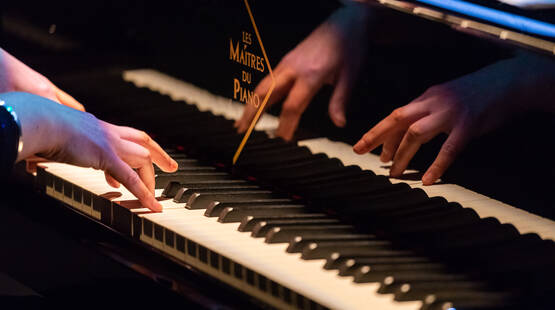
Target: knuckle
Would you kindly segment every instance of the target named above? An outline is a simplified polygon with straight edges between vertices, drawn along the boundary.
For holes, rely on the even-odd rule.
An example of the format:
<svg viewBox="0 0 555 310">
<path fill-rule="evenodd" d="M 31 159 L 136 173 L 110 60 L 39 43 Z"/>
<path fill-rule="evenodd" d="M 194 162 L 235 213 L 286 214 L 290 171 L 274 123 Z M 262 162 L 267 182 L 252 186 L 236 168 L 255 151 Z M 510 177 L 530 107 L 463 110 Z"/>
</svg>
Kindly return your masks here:
<svg viewBox="0 0 555 310">
<path fill-rule="evenodd" d="M 404 121 L 406 118 L 406 114 L 403 108 L 396 108 L 391 114 L 393 120 L 398 123 L 404 122 Z"/>
<path fill-rule="evenodd" d="M 142 182 L 140 178 L 137 173 L 133 172 L 131 173 L 127 173 L 129 174 L 125 175 L 123 181 L 122 179 L 122 183 L 126 184 L 128 186 L 135 186 L 141 183 Z"/>
<path fill-rule="evenodd" d="M 293 104 L 285 104 L 282 109 L 283 109 L 283 113 L 284 113 L 287 115 L 298 115 L 302 114 L 303 110 L 300 104 L 296 103 L 291 103 Z"/>
<path fill-rule="evenodd" d="M 151 139 L 149 135 L 146 132 L 142 131 L 141 131 L 139 135 L 140 142 L 143 144 L 147 144 L 150 143 Z"/>
<path fill-rule="evenodd" d="M 424 134 L 423 130 L 422 130 L 421 126 L 414 124 L 408 128 L 408 129 L 406 134 L 409 141 L 417 141 L 421 140 Z"/>
<path fill-rule="evenodd" d="M 143 161 L 150 163 L 152 161 L 152 157 L 150 153 L 146 149 L 140 156 Z"/>
<path fill-rule="evenodd" d="M 449 142 L 447 142 L 443 144 L 441 151 L 443 154 L 445 156 L 450 159 L 455 158 L 459 151 L 459 147 L 453 143 Z"/>
</svg>

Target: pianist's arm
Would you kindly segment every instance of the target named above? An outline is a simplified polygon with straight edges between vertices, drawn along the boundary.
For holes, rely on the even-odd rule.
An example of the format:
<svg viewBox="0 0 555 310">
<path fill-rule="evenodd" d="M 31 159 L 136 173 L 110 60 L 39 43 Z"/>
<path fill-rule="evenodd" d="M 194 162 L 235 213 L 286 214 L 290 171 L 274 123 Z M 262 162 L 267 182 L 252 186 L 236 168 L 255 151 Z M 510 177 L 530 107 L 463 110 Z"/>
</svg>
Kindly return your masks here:
<svg viewBox="0 0 555 310">
<path fill-rule="evenodd" d="M 532 109 L 555 112 L 555 105 L 553 101 L 555 94 L 555 61 L 547 56 L 543 56 L 521 53 L 515 57 L 495 63 L 475 72 L 449 82 L 434 86 L 407 105 L 397 109 L 367 132 L 354 147 L 355 153 L 364 154 L 383 144 L 381 160 L 385 162 L 394 160 L 389 174 L 395 177 L 401 175 L 420 146 L 442 132 L 447 133 L 448 137 L 435 160 L 421 179 L 425 185 L 433 184 L 446 170 L 470 139 L 498 127 L 515 115 Z"/>
<path fill-rule="evenodd" d="M 84 107 L 72 97 L 57 87 L 45 77 L 29 67 L 1 48 L 0 49 L 0 92 L 17 91 L 26 92 L 38 95 L 79 110 L 84 111 Z"/>
<path fill-rule="evenodd" d="M 153 162 L 165 171 L 176 171 L 177 163 L 172 159 L 145 133 L 131 128 L 112 125 L 97 119 L 92 114 L 79 111 L 57 103 L 49 99 L 28 93 L 20 92 L 0 93 L 0 100 L 16 112 L 21 126 L 21 137 L 22 145 L 17 156 L 17 162 L 34 154 L 53 160 L 86 167 L 100 169 L 106 172 L 106 178 L 109 184 L 117 188 L 120 182 L 140 200 L 143 205 L 155 211 L 160 211 L 162 207 L 154 197 L 154 175 Z M 14 152 L 14 150 L 2 149 L 1 152 Z"/>
</svg>

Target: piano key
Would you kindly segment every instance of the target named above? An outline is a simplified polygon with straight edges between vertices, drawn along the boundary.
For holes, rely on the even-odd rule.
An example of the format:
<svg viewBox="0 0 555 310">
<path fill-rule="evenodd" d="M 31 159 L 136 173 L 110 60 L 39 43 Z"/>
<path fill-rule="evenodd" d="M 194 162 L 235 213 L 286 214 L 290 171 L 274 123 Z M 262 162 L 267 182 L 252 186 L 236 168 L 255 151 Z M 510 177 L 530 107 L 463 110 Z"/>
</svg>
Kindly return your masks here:
<svg viewBox="0 0 555 310">
<path fill-rule="evenodd" d="M 394 257 L 411 257 L 418 256 L 413 251 L 405 250 L 398 250 L 382 249 L 378 250 L 368 249 L 361 249 L 357 251 L 351 251 L 333 252 L 326 258 L 326 262 L 323 267 L 328 270 L 337 269 L 348 260 L 357 257 L 387 258 Z"/>
<path fill-rule="evenodd" d="M 321 227 L 324 229 L 334 224 L 339 224 L 340 220 L 323 217 L 319 218 L 303 218 L 302 214 L 298 216 L 298 217 L 290 219 L 266 219 L 255 224 L 252 231 L 251 235 L 258 238 L 265 237 L 269 230 L 276 228 L 283 229 L 287 228 L 291 228 L 300 230 L 307 229 L 318 229 L 313 226 Z M 340 225 L 341 228 L 345 225 Z"/>
<path fill-rule="evenodd" d="M 415 282 L 448 281 L 450 282 L 455 281 L 465 281 L 470 280 L 469 276 L 461 274 L 445 273 L 432 273 L 408 271 L 409 272 L 401 272 L 389 275 L 385 277 L 382 283 L 385 285 L 390 285 L 394 283 L 411 283 Z M 367 270 L 364 266 L 359 269 L 355 275 L 355 282 L 364 282 L 365 273 L 370 270 Z"/>
<path fill-rule="evenodd" d="M 199 193 L 197 192 L 192 194 L 189 199 L 186 207 L 189 209 L 206 209 L 212 202 L 235 202 L 250 201 L 254 202 L 272 199 L 281 199 L 277 201 L 287 202 L 291 201 L 278 194 L 271 191 L 263 190 L 246 190 L 244 191 L 222 191 L 220 192 L 210 191 Z"/>
<path fill-rule="evenodd" d="M 418 300 L 422 300 L 428 295 L 437 292 L 447 290 L 464 290 L 483 291 L 487 291 L 491 289 L 486 283 L 474 281 L 462 281 L 444 282 L 439 281 L 437 282 L 417 282 L 400 284 L 385 290 L 380 289 L 380 292 L 389 293 L 393 293 L 395 296 L 395 300 L 401 301 Z"/>
<path fill-rule="evenodd" d="M 353 179 L 359 179 L 368 177 L 372 177 L 375 175 L 373 173 L 366 171 L 362 171 L 359 167 L 353 166 L 345 166 L 342 171 L 331 174 L 324 175 L 308 179 L 304 179 L 292 180 L 287 184 L 282 184 L 293 191 L 302 193 L 306 189 L 311 189 L 316 188 L 320 185 L 325 185 L 334 183 L 336 184 L 342 181 Z"/>
<path fill-rule="evenodd" d="M 197 193 L 218 192 L 241 191 L 245 191 L 262 190 L 262 188 L 258 186 L 248 182 L 233 180 L 224 180 L 222 181 L 208 181 L 209 183 L 202 182 L 196 183 L 180 183 L 180 187 L 176 192 L 174 196 L 174 202 L 180 203 L 184 203 L 188 201 L 193 194 Z M 223 182 L 228 181 L 230 182 Z"/>
<path fill-rule="evenodd" d="M 326 257 L 333 253 L 337 252 L 341 253 L 346 252 L 350 252 L 358 250 L 374 250 L 391 249 L 391 242 L 383 240 L 342 240 L 340 241 L 330 241 L 312 242 L 306 245 L 303 249 L 301 258 L 308 260 L 311 259 L 321 259 Z"/>
<path fill-rule="evenodd" d="M 403 256 L 401 257 L 358 257 L 348 258 L 338 265 L 339 272 L 338 274 L 342 276 L 349 276 L 353 275 L 356 271 L 358 269 L 364 265 L 371 266 L 385 264 L 404 264 L 429 263 L 433 261 L 430 258 L 421 256 Z"/>
<path fill-rule="evenodd" d="M 175 154 L 171 154 L 170 156 L 176 161 L 178 165 L 178 170 L 176 171 L 184 171 L 191 167 L 197 167 L 201 166 L 201 164 L 198 160 L 189 158 L 177 158 L 177 159 L 174 157 L 179 155 Z M 155 173 L 163 173 L 163 171 L 156 165 L 154 167 L 155 169 Z"/>
<path fill-rule="evenodd" d="M 487 292 L 458 290 L 456 291 L 440 291 L 434 294 L 430 294 L 423 298 L 423 310 L 444 309 L 506 309 L 515 303 L 516 296 L 512 293 L 502 292 Z"/>
<path fill-rule="evenodd" d="M 322 241 L 354 240 L 375 240 L 377 236 L 369 234 L 325 234 L 317 232 L 313 232 L 300 235 L 296 235 L 290 238 L 289 245 L 287 248 L 287 253 L 300 253 L 306 245 L 313 242 Z M 268 235 L 267 238 L 271 238 Z"/>
<path fill-rule="evenodd" d="M 192 183 L 200 181 L 205 181 L 228 180 L 233 179 L 233 177 L 226 173 L 220 172 L 192 172 L 188 173 L 184 172 L 177 172 L 179 173 L 159 175 L 155 177 L 156 184 L 155 188 L 159 189 L 163 189 L 168 183 L 172 181 L 183 182 L 190 182 Z"/>
<path fill-rule="evenodd" d="M 247 205 L 231 207 L 224 204 L 216 205 L 220 208 L 215 208 L 211 204 L 204 215 L 209 216 L 217 216 L 219 222 L 223 223 L 240 222 L 242 218 L 248 215 L 257 216 L 269 216 L 293 214 L 300 214 L 307 213 L 306 206 L 302 205 L 268 205 L 264 206 L 259 204 L 249 206 Z"/>
</svg>

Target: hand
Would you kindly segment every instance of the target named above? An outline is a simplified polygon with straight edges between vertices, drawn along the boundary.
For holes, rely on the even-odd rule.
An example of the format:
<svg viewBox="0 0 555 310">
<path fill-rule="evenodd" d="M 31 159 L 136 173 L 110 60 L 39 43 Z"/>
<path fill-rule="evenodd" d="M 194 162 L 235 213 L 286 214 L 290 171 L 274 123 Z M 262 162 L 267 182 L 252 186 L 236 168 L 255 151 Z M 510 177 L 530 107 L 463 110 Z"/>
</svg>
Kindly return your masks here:
<svg viewBox="0 0 555 310">
<path fill-rule="evenodd" d="M 430 185 L 440 178 L 471 138 L 496 128 L 512 116 L 532 107 L 540 106 L 546 109 L 554 109 L 549 103 L 554 94 L 552 86 L 555 79 L 552 60 L 531 57 L 527 55 L 502 61 L 460 78 L 428 89 L 425 93 L 407 105 L 396 110 L 366 133 L 354 147 L 354 151 L 359 154 L 367 153 L 382 144 L 381 162 L 393 161 L 390 172 L 391 177 L 400 176 L 422 144 L 427 142 L 444 131 L 448 136 L 435 160 L 423 176 L 422 181 L 424 185 Z"/>
<path fill-rule="evenodd" d="M 2 49 L 0 49 L 0 93 L 14 91 L 26 92 L 41 96 L 70 107 L 78 110 L 85 111 L 84 107 L 72 97 L 57 87 L 45 77 L 32 69 Z"/>
<path fill-rule="evenodd" d="M 18 160 L 37 154 L 48 159 L 84 167 L 90 167 L 105 171 L 108 183 L 114 187 L 119 187 L 120 183 L 136 196 L 144 206 L 155 211 L 161 211 L 162 207 L 154 197 L 154 190 L 155 184 L 153 162 L 157 164 L 163 171 L 172 172 L 177 169 L 177 163 L 154 141 L 145 133 L 128 127 L 116 126 L 97 119 L 92 114 L 83 112 L 63 106 L 44 98 L 27 93 L 14 92 L 1 94 L 0 98 L 13 107 L 21 121 L 23 148 L 18 156 Z"/>
<path fill-rule="evenodd" d="M 282 109 L 277 135 L 287 140 L 292 139 L 302 114 L 314 96 L 324 84 L 334 85 L 335 89 L 329 103 L 329 114 L 335 125 L 341 127 L 345 126 L 345 107 L 348 101 L 366 50 L 366 42 L 365 38 L 368 10 L 367 6 L 354 4 L 340 9 L 333 14 L 294 49 L 285 56 L 274 70 L 276 85 L 267 103 L 267 107 L 286 97 Z M 257 110 L 253 105 L 246 105 L 242 117 L 234 124 L 242 134 L 247 130 Z M 267 95 L 272 83 L 270 76 L 266 76 L 256 87 L 255 92 L 262 100 Z"/>
</svg>

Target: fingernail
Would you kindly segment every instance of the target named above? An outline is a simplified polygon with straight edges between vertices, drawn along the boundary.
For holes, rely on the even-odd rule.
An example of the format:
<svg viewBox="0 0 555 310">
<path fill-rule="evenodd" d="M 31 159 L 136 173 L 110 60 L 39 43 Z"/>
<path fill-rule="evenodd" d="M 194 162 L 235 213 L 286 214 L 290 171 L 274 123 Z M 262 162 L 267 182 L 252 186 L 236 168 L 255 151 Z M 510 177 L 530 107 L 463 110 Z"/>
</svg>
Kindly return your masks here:
<svg viewBox="0 0 555 310">
<path fill-rule="evenodd" d="M 394 166 L 393 165 L 390 169 L 390 177 L 396 178 L 400 176 L 403 173 L 398 171 L 398 170 L 399 169 Z"/>
<path fill-rule="evenodd" d="M 380 161 L 384 163 L 388 162 L 390 160 L 386 160 L 388 159 L 388 155 L 387 151 L 383 150 L 380 156 Z"/>
<path fill-rule="evenodd" d="M 346 120 L 344 116 L 340 114 L 334 116 L 336 126 L 340 127 L 344 127 L 346 124 Z"/>
<path fill-rule="evenodd" d="M 358 142 L 353 148 L 354 152 L 359 154 L 362 153 L 363 146 L 361 142 Z"/>
<path fill-rule="evenodd" d="M 425 173 L 423 177 L 422 176 L 422 181 L 424 185 L 430 185 L 434 183 L 434 177 L 430 174 L 432 173 Z"/>
<path fill-rule="evenodd" d="M 178 164 L 175 160 L 171 159 L 170 165 L 172 169 L 173 170 L 177 170 L 178 166 Z"/>
<path fill-rule="evenodd" d="M 163 209 L 162 205 L 153 197 L 151 201 L 151 207 L 150 209 L 157 212 L 161 212 Z"/>
</svg>

